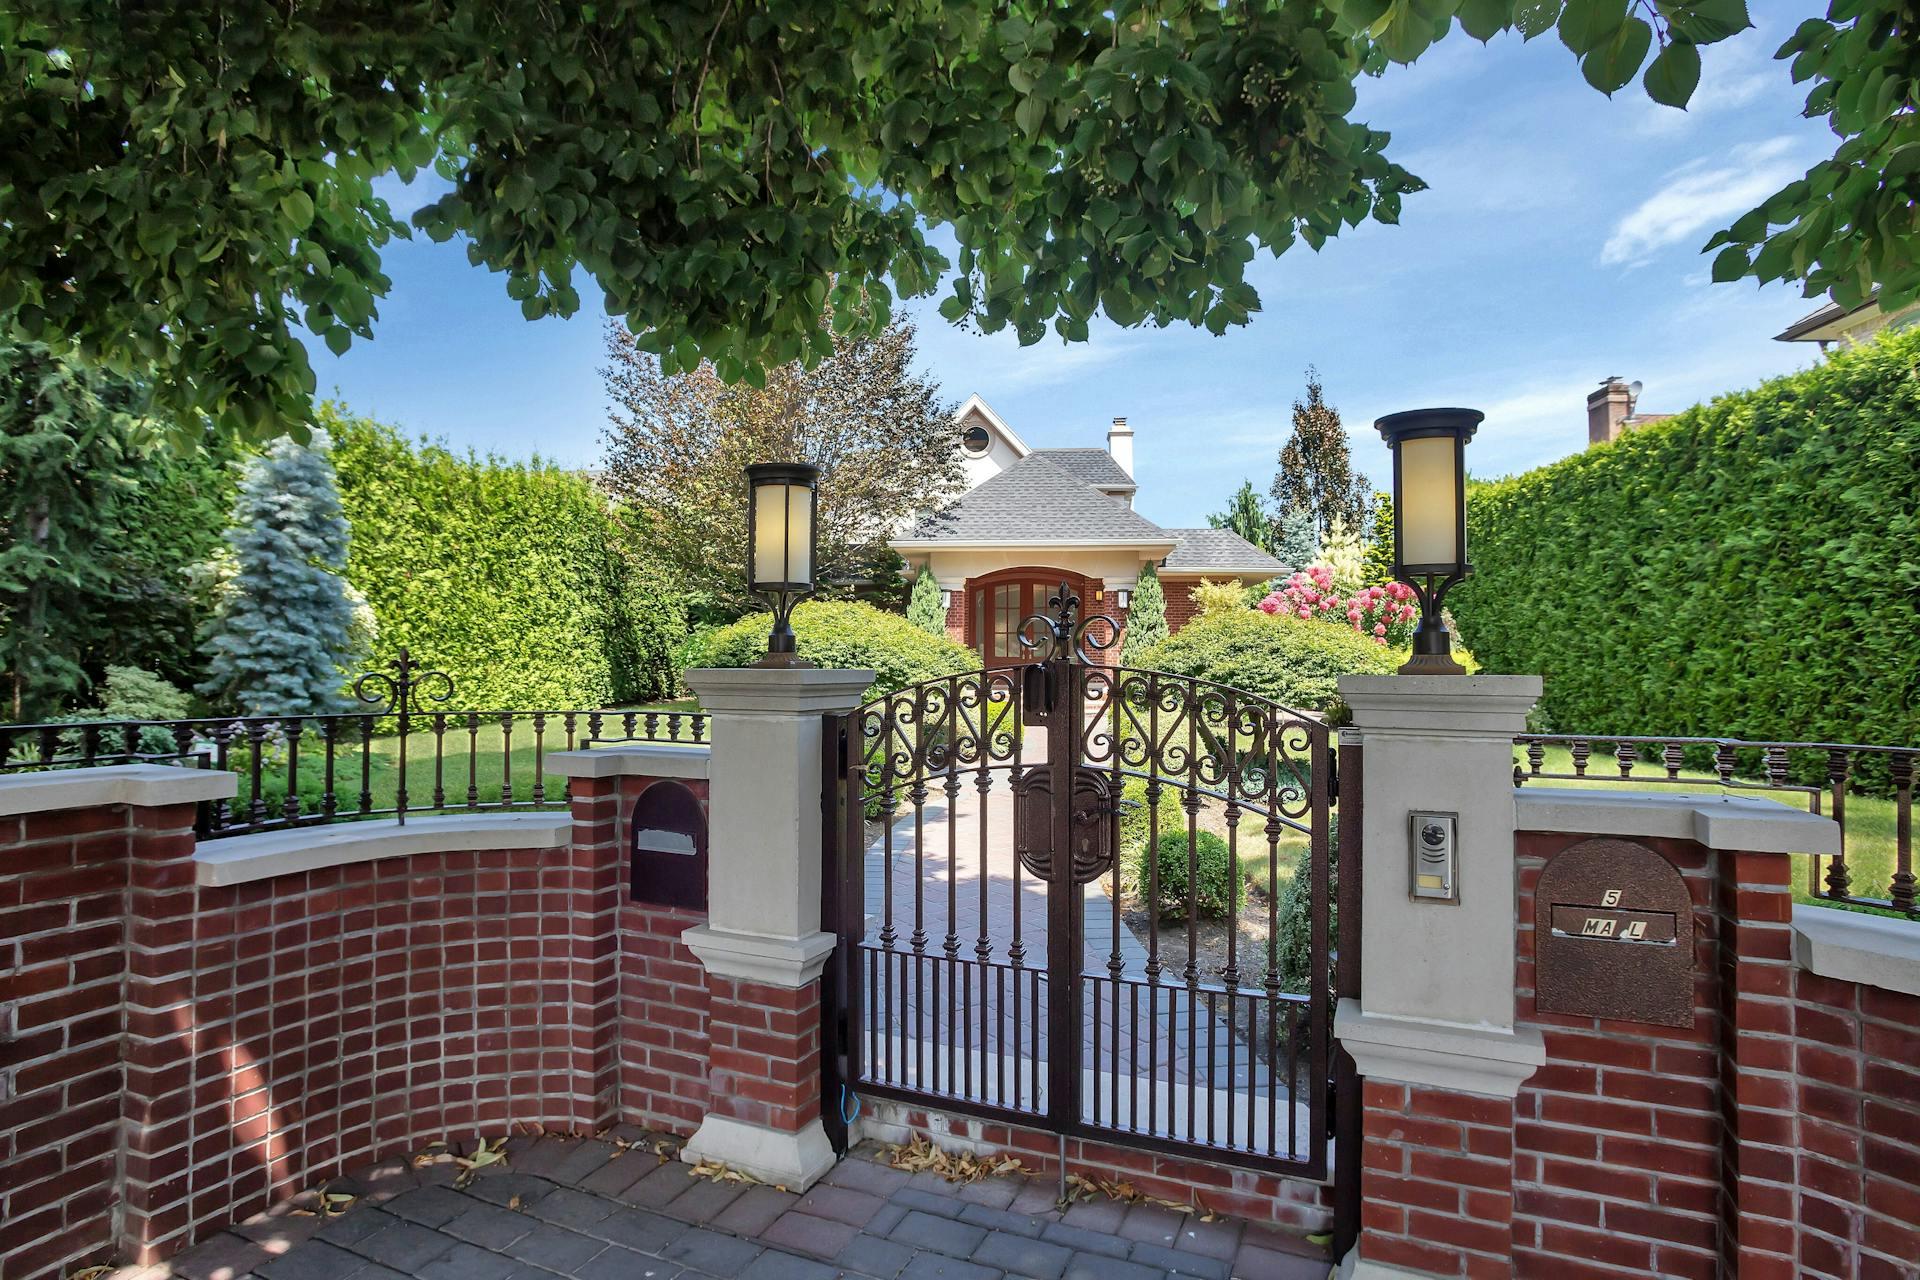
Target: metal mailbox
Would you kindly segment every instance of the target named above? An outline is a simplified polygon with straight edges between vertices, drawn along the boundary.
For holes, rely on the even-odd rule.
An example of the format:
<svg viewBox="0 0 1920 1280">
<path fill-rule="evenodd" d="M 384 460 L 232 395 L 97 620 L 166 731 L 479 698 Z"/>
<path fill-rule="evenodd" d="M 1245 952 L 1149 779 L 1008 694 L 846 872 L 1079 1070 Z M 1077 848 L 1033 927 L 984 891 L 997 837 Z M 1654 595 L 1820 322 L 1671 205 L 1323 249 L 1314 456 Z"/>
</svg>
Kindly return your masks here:
<svg viewBox="0 0 1920 1280">
<path fill-rule="evenodd" d="M 1681 1027 L 1693 1025 L 1694 934 L 1692 904 L 1684 878 L 1669 861 L 1647 846 L 1623 840 L 1593 838 L 1555 854 L 1543 870 L 1535 893 L 1534 919 L 1536 1008 L 1540 1011 Z"/>
<path fill-rule="evenodd" d="M 676 781 L 662 780 L 650 784 L 636 799 L 630 818 L 631 869 L 630 892 L 633 901 L 654 905 L 705 910 L 708 904 L 708 824 L 705 806 L 690 788 Z"/>
</svg>

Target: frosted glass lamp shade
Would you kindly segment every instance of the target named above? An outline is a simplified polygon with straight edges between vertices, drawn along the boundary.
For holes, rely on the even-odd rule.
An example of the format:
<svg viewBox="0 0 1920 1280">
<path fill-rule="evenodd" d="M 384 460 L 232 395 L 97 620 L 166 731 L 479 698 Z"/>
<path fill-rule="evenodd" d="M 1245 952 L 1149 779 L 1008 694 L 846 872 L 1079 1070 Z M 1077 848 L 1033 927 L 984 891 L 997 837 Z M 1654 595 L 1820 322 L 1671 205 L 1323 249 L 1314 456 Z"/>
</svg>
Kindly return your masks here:
<svg viewBox="0 0 1920 1280">
<path fill-rule="evenodd" d="M 818 469 L 806 464 L 774 463 L 747 467 L 750 492 L 749 509 L 749 585 L 754 592 L 807 593 L 813 589 L 815 573 L 815 527 Z"/>
</svg>

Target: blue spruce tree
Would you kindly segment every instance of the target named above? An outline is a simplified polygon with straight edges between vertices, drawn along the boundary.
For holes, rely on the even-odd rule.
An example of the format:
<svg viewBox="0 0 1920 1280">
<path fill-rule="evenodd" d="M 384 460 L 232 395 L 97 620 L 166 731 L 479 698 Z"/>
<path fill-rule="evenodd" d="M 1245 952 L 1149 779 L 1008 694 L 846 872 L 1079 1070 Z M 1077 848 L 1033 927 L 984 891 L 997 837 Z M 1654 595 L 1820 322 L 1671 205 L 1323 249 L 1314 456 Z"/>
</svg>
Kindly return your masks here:
<svg viewBox="0 0 1920 1280">
<path fill-rule="evenodd" d="M 325 433 L 316 431 L 307 447 L 283 436 L 248 465 L 237 496 L 227 540 L 232 556 L 231 572 L 205 640 L 210 676 L 200 690 L 218 703 L 251 715 L 291 716 L 341 710 L 345 669 L 357 656 L 354 597 L 343 575 L 351 532 L 343 513 Z"/>
<path fill-rule="evenodd" d="M 1287 512 L 1280 522 L 1279 538 L 1272 554 L 1286 566 L 1289 574 L 1304 570 L 1314 563 L 1320 555 L 1320 541 L 1312 513 L 1304 507 L 1297 506 Z"/>
</svg>

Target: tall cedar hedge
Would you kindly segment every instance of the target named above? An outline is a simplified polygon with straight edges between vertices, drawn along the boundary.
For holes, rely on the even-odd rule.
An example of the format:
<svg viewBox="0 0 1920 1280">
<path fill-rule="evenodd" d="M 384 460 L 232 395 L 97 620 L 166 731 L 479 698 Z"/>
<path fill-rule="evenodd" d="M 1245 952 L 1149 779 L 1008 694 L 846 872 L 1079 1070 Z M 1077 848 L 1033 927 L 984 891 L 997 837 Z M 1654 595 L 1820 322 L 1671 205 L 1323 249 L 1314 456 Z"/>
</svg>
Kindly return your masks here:
<svg viewBox="0 0 1920 1280">
<path fill-rule="evenodd" d="M 1546 720 L 1556 731 L 1914 744 L 1920 718 L 1920 330 L 1914 328 L 1628 434 L 1617 442 L 1470 492 L 1469 525 L 1474 576 L 1449 597 L 1465 637 L 1487 671 L 1542 674 Z"/>
<path fill-rule="evenodd" d="M 452 707 L 525 709 L 593 707 L 641 701 L 672 691 L 671 649 L 685 631 L 678 599 L 637 560 L 618 515 L 588 478 L 544 462 L 522 464 L 410 442 L 389 427 L 322 408 L 321 421 L 335 437 L 334 459 L 353 535 L 347 574 L 374 609 L 382 657 L 407 644 L 416 659 L 449 672 L 457 683 Z"/>
</svg>

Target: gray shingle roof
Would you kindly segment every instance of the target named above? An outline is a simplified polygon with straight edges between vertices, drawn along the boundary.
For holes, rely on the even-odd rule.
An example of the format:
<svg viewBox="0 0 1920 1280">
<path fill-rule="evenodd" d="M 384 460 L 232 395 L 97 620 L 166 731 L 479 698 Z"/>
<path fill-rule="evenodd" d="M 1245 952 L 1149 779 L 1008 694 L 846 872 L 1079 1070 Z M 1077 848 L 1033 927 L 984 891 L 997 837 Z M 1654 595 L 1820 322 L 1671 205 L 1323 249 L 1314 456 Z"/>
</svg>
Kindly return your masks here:
<svg viewBox="0 0 1920 1280">
<path fill-rule="evenodd" d="M 1052 451 L 1036 451 L 970 490 L 939 511 L 922 517 L 902 535 L 903 540 L 1075 542 L 1168 543 L 1174 536 L 1133 511 L 1123 500 L 1103 493 L 1056 461 Z"/>
<path fill-rule="evenodd" d="M 1033 452 L 1056 463 L 1086 483 L 1099 487 L 1133 489 L 1137 484 L 1104 448 L 1042 448 Z"/>
<path fill-rule="evenodd" d="M 1194 572 L 1213 571 L 1278 575 L 1287 572 L 1287 566 L 1230 530 L 1210 528 L 1170 529 L 1165 532 L 1177 540 L 1175 550 L 1166 557 L 1161 568 L 1170 572 Z"/>
</svg>

